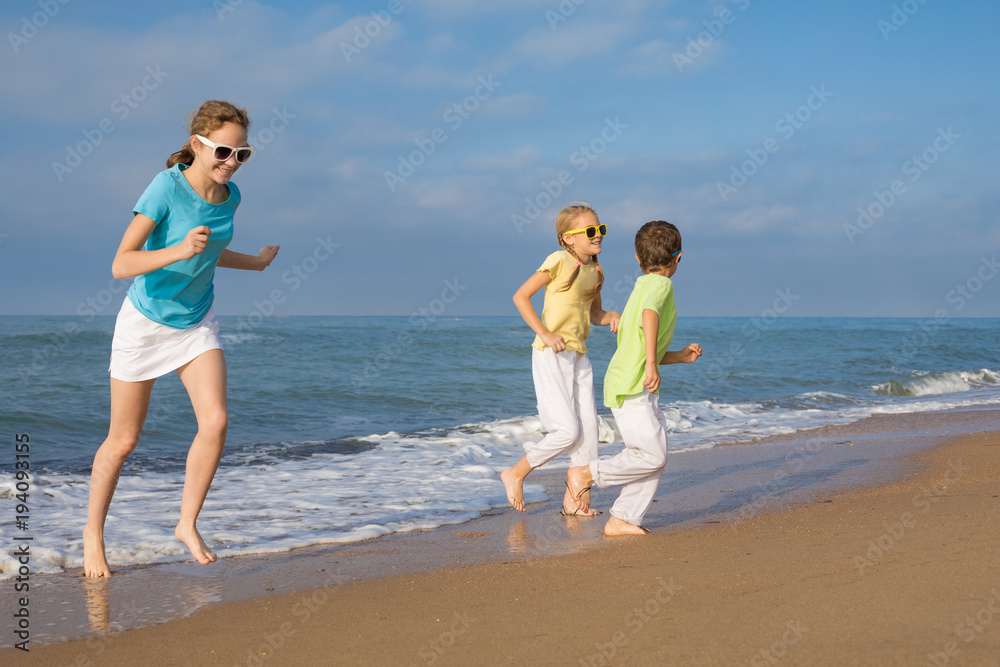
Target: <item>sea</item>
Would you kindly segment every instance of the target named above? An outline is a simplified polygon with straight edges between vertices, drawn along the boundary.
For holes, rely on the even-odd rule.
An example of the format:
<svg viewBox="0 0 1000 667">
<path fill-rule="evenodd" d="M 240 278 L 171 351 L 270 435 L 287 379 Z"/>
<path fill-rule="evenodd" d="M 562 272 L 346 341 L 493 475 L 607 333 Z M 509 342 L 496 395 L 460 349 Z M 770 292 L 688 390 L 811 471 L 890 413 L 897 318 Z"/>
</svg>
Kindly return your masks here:
<svg viewBox="0 0 1000 667">
<path fill-rule="evenodd" d="M 198 523 L 202 534 L 220 557 L 283 552 L 312 545 L 342 543 L 466 522 L 508 503 L 498 473 L 522 457 L 524 443 L 542 438 L 531 377 L 531 331 L 519 317 L 419 317 L 219 317 L 229 372 L 230 425 L 225 453 Z M 1000 319 L 923 318 L 790 318 L 768 313 L 758 318 L 680 317 L 672 350 L 697 341 L 705 353 L 696 363 L 662 367 L 660 402 L 668 420 L 670 456 L 728 445 L 754 446 L 756 438 L 857 421 L 872 414 L 901 414 L 1000 404 Z M 31 537 L 33 573 L 58 573 L 82 567 L 82 543 L 92 458 L 107 433 L 110 409 L 108 367 L 114 317 L 0 316 L 0 430 L 4 443 L 0 450 L 0 579 L 16 576 L 15 538 Z M 187 449 L 197 429 L 190 401 L 175 373 L 157 380 L 140 445 L 125 465 L 107 521 L 106 546 L 112 568 L 189 560 L 189 554 L 172 536 L 180 505 Z M 595 328 L 588 341 L 597 397 L 616 339 L 606 328 Z M 601 456 L 615 454 L 622 446 L 611 413 L 599 403 Z M 530 481 L 525 488 L 528 502 L 548 499 L 543 487 Z M 17 467 L 30 470 L 29 486 L 18 486 Z M 563 457 L 545 466 L 556 471 L 569 465 Z"/>
</svg>

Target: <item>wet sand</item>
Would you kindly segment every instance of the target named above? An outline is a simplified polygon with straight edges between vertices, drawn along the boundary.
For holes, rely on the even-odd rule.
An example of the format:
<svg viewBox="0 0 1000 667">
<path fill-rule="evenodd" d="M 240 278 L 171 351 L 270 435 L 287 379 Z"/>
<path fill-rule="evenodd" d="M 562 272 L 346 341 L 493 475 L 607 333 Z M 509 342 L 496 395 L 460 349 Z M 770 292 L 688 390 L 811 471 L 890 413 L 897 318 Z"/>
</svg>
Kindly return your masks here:
<svg viewBox="0 0 1000 667">
<path fill-rule="evenodd" d="M 506 510 L 460 526 L 290 554 L 224 560 L 220 566 L 174 565 L 137 568 L 107 582 L 88 584 L 70 575 L 45 582 L 33 604 L 33 628 L 77 620 L 82 640 L 40 646 L 33 641 L 30 654 L 0 649 L 0 658 L 36 664 L 736 664 L 996 664 L 1000 651 L 1000 561 L 994 531 L 1000 511 L 999 435 L 956 436 L 1000 429 L 997 411 L 969 410 L 936 414 L 874 417 L 858 423 L 672 456 L 658 501 L 648 517 L 651 537 L 608 540 L 599 535 L 606 515 L 595 520 L 565 519 L 556 514 L 562 475 L 541 476 L 555 501 L 531 504 L 526 514 Z M 187 618 L 122 632 L 161 619 L 165 601 Z M 606 509 L 618 493 L 612 489 L 595 492 L 596 507 Z"/>
</svg>

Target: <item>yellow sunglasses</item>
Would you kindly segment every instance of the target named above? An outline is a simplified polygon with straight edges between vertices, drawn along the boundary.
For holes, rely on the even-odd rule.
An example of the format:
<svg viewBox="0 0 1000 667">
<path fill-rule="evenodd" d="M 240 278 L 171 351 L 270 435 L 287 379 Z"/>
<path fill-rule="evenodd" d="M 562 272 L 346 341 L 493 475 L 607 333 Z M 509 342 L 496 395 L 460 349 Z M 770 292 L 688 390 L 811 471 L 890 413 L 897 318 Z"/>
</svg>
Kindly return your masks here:
<svg viewBox="0 0 1000 667">
<path fill-rule="evenodd" d="M 599 235 L 603 237 L 607 234 L 607 224 L 598 224 L 600 225 L 566 231 L 565 234 L 575 234 L 585 232 L 588 239 L 592 239 Z"/>
</svg>

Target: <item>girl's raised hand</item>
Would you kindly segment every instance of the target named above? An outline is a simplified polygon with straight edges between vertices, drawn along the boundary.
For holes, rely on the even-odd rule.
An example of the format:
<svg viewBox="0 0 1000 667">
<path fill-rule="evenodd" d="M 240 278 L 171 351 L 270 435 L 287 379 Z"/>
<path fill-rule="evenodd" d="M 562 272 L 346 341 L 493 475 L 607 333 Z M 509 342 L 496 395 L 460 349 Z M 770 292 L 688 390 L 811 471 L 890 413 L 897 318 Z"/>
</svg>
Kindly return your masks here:
<svg viewBox="0 0 1000 667">
<path fill-rule="evenodd" d="M 548 332 L 549 333 L 538 334 L 544 344 L 548 347 L 552 348 L 555 353 L 564 351 L 566 348 L 565 342 L 562 336 Z"/>
<path fill-rule="evenodd" d="M 279 245 L 270 245 L 262 248 L 258 254 L 258 257 L 263 263 L 259 270 L 267 268 L 276 256 L 280 247 Z"/>
<path fill-rule="evenodd" d="M 621 316 L 620 312 L 613 311 L 609 313 L 610 320 L 609 324 L 611 333 L 616 334 L 618 333 L 618 329 Z"/>
<path fill-rule="evenodd" d="M 188 232 L 184 239 L 179 245 L 183 255 L 182 259 L 189 259 L 196 255 L 203 253 L 207 245 L 208 238 L 211 234 L 211 229 L 207 226 L 203 225 L 194 228 Z"/>
</svg>

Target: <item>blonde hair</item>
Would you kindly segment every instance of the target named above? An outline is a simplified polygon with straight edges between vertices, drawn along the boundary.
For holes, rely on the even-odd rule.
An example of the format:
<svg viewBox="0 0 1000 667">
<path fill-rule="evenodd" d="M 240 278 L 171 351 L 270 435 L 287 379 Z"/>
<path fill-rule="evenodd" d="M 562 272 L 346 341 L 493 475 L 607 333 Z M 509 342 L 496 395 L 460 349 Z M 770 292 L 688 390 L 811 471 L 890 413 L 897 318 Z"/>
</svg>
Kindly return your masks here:
<svg viewBox="0 0 1000 667">
<path fill-rule="evenodd" d="M 251 122 L 246 109 L 238 107 L 228 101 L 220 100 L 207 100 L 191 116 L 189 124 L 189 135 L 199 135 L 206 136 L 229 122 L 241 125 L 245 130 L 249 129 Z M 184 164 L 189 166 L 193 163 L 195 154 L 188 139 L 180 150 L 170 155 L 166 163 L 168 169 L 177 164 Z"/>
<path fill-rule="evenodd" d="M 575 221 L 580 215 L 587 212 L 592 213 L 597 217 L 597 213 L 591 205 L 585 202 L 573 202 L 562 208 L 557 216 L 556 223 L 557 239 L 560 246 L 575 258 L 578 264 L 566 283 L 559 291 L 567 291 L 578 276 L 582 262 L 577 254 L 565 241 L 563 237 L 566 232 L 576 228 Z M 592 301 L 600 292 L 605 279 L 596 255 L 592 259 L 598 271 L 598 283 L 592 291 L 586 298 Z"/>
</svg>

